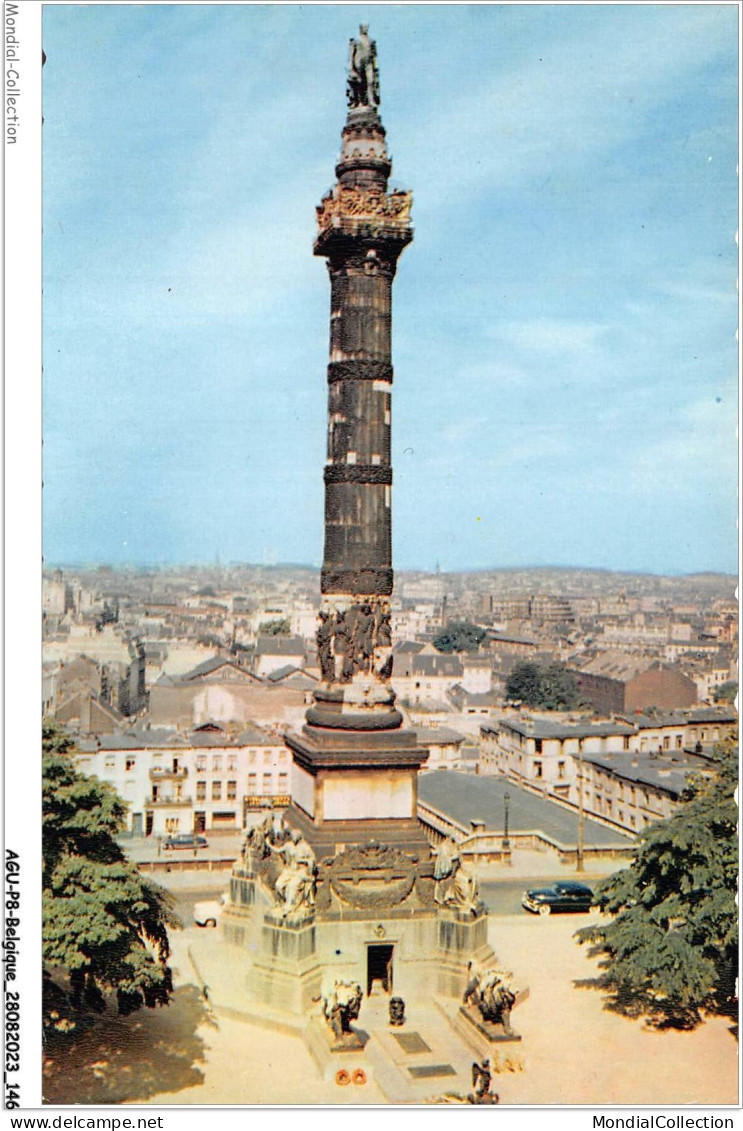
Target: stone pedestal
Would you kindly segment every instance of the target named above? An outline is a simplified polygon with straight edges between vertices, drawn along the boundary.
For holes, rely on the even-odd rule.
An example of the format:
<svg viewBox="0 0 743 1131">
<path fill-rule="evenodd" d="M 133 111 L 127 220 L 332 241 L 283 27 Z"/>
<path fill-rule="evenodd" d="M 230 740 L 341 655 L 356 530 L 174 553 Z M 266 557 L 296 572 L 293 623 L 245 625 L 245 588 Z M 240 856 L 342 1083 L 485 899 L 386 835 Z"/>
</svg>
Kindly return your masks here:
<svg viewBox="0 0 743 1131">
<path fill-rule="evenodd" d="M 351 1077 L 355 1071 L 365 1066 L 366 1062 L 364 1052 L 368 1039 L 368 1034 L 361 1028 L 355 1026 L 347 1041 L 336 1041 L 332 1032 L 322 1017 L 315 1016 L 310 1020 L 305 1033 L 305 1043 L 318 1068 L 321 1075 L 328 1080 L 336 1078 L 338 1073 L 344 1071 Z"/>
<path fill-rule="evenodd" d="M 469 1025 L 478 1039 L 478 1047 L 487 1047 L 492 1044 L 499 1043 L 520 1042 L 522 1037 L 514 1032 L 507 1033 L 502 1024 L 485 1021 L 475 1007 L 462 1005 L 457 1016 L 465 1021 L 465 1030 Z M 485 1046 L 481 1045 L 483 1041 L 487 1042 Z"/>
<path fill-rule="evenodd" d="M 417 817 L 417 773 L 429 755 L 427 750 L 417 744 L 415 732 L 401 729 L 371 731 L 327 730 L 307 725 L 301 731 L 287 733 L 286 740 L 294 755 L 293 802 L 286 815 L 288 824 L 299 829 L 312 847 L 319 862 L 338 853 L 342 847 L 375 842 L 396 847 L 422 858 L 430 857 L 430 849 Z"/>
</svg>

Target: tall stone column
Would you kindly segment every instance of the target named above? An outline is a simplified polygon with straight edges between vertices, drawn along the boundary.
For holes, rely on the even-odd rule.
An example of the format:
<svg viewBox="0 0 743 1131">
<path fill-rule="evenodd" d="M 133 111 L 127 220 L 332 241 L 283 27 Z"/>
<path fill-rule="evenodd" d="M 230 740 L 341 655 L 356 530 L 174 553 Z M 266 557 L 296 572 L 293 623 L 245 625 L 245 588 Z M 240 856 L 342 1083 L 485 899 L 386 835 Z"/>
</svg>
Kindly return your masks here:
<svg viewBox="0 0 743 1131">
<path fill-rule="evenodd" d="M 327 459 L 325 466 L 325 547 L 321 579 L 322 601 L 317 636 L 322 679 L 301 731 L 285 736 L 294 756 L 290 823 L 303 832 L 319 859 L 335 856 L 341 846 L 374 842 L 402 846 L 422 860 L 430 855 L 417 818 L 417 772 L 428 756 L 411 731 L 404 729 L 390 682 L 392 663 L 390 605 L 393 583 L 391 548 L 391 297 L 398 256 L 412 239 L 410 193 L 387 191 L 391 165 L 378 109 L 379 93 L 375 46 L 362 25 L 358 40 L 351 40 L 347 116 L 334 186 L 317 208 L 318 232 L 313 251 L 327 260 L 331 292 Z"/>
<path fill-rule="evenodd" d="M 323 599 L 317 643 L 325 683 L 307 720 L 318 725 L 377 729 L 395 728 L 402 722 L 389 683 L 392 666 L 389 599 L 392 592 L 391 519 L 392 468 L 390 451 L 392 379 L 391 340 L 392 285 L 399 255 L 413 237 L 410 221 L 411 193 L 387 191 L 391 166 L 378 107 L 379 98 L 375 48 L 362 26 L 359 40 L 352 40 L 348 95 L 349 107 L 334 187 L 317 207 L 319 230 L 313 252 L 327 259 L 331 290 L 327 463 L 325 467 L 325 545 L 321 584 Z"/>
</svg>

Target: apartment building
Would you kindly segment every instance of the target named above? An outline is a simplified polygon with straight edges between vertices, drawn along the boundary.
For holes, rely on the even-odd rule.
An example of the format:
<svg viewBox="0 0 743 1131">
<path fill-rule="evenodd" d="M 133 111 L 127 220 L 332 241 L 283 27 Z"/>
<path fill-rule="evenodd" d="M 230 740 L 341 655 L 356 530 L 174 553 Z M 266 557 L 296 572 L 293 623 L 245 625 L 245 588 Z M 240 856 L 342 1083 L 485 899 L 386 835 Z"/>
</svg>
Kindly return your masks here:
<svg viewBox="0 0 743 1131">
<path fill-rule="evenodd" d="M 127 806 L 127 828 L 136 836 L 242 829 L 251 810 L 289 805 L 291 793 L 291 754 L 280 736 L 253 726 L 233 735 L 211 723 L 184 735 L 170 730 L 131 730 L 125 733 L 80 739 L 74 754 L 78 771 L 110 783 Z"/>
<path fill-rule="evenodd" d="M 478 773 L 503 776 L 551 800 L 575 808 L 582 807 L 585 813 L 630 832 L 638 832 L 652 821 L 670 815 L 682 793 L 689 774 L 708 771 L 712 745 L 733 733 L 738 722 L 734 711 L 700 708 L 682 712 L 631 715 L 604 722 L 562 722 L 532 717 L 506 718 L 480 726 L 481 750 Z"/>
</svg>

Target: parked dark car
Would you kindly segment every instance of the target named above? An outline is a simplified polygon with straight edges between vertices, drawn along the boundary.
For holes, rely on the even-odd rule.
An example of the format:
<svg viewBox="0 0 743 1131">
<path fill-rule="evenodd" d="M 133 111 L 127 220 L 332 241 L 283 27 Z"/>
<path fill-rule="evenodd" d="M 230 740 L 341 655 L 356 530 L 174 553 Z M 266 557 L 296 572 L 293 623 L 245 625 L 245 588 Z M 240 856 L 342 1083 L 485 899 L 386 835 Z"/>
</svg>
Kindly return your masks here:
<svg viewBox="0 0 743 1131">
<path fill-rule="evenodd" d="M 522 905 L 526 910 L 543 915 L 547 915 L 551 913 L 584 912 L 590 910 L 595 902 L 594 894 L 590 887 L 581 883 L 570 881 L 561 881 L 543 888 L 530 889 L 525 892 L 522 899 Z"/>
<path fill-rule="evenodd" d="M 208 846 L 208 842 L 206 838 L 202 836 L 194 834 L 180 834 L 167 837 L 163 843 L 164 849 L 193 849 L 204 848 Z"/>
</svg>

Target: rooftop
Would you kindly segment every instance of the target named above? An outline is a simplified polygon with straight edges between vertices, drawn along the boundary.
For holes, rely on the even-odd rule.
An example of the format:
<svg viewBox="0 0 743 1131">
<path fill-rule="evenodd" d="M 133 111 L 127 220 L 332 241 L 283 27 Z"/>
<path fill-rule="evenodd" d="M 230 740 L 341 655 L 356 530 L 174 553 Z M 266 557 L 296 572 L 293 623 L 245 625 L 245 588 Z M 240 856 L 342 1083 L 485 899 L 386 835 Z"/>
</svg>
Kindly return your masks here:
<svg viewBox="0 0 743 1131">
<path fill-rule="evenodd" d="M 430 728 L 420 727 L 415 727 L 416 738 L 419 743 L 423 745 L 436 745 L 461 743 L 465 740 L 465 736 L 455 730 L 443 726 Z"/>
<path fill-rule="evenodd" d="M 419 778 L 419 799 L 443 813 L 468 830 L 472 820 L 482 820 L 488 830 L 502 832 L 504 820 L 504 794 L 509 794 L 509 829 L 514 834 L 524 832 L 537 831 L 567 847 L 576 846 L 578 836 L 578 814 L 531 793 L 504 778 L 466 774 L 453 771 L 436 770 L 421 774 Z M 634 838 L 585 818 L 584 826 L 584 844 L 586 848 L 625 849 L 632 845 Z"/>
<path fill-rule="evenodd" d="M 622 720 L 639 729 L 654 728 L 664 726 L 682 726 L 700 724 L 736 724 L 739 716 L 733 707 L 703 707 L 699 706 L 681 710 L 650 712 L 638 712 L 621 716 Z"/>
<path fill-rule="evenodd" d="M 218 730 L 195 730 L 188 734 L 166 728 L 143 730 L 132 729 L 123 733 L 82 737 L 77 742 L 78 751 L 85 753 L 93 753 L 101 750 L 110 751 L 167 749 L 183 749 L 207 747 L 237 747 L 265 745 L 282 745 L 281 738 L 256 726 L 247 728 L 236 735 Z"/>
<path fill-rule="evenodd" d="M 689 775 L 707 770 L 709 765 L 704 758 L 698 758 L 688 754 L 652 756 L 627 752 L 617 752 L 608 754 L 584 756 L 583 761 L 604 768 L 624 779 L 659 789 L 676 797 L 682 794 L 686 786 Z"/>
<path fill-rule="evenodd" d="M 580 673 L 603 676 L 617 680 L 624 681 L 632 679 L 643 672 L 647 671 L 653 662 L 647 658 L 634 656 L 623 652 L 613 650 L 600 653 L 580 664 L 577 669 Z"/>
<path fill-rule="evenodd" d="M 264 635 L 258 637 L 255 651 L 255 655 L 298 655 L 303 656 L 305 652 L 305 644 L 303 638 L 298 636 Z"/>
<path fill-rule="evenodd" d="M 524 737 L 531 737 L 539 739 L 555 739 L 601 737 L 613 735 L 632 735 L 636 729 L 626 722 L 609 721 L 598 723 L 584 722 L 556 721 L 540 718 L 504 718 L 495 723 L 486 723 L 481 726 L 481 731 L 495 734 L 501 729 L 508 729 Z"/>
</svg>

